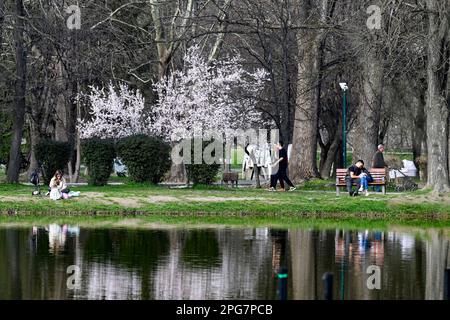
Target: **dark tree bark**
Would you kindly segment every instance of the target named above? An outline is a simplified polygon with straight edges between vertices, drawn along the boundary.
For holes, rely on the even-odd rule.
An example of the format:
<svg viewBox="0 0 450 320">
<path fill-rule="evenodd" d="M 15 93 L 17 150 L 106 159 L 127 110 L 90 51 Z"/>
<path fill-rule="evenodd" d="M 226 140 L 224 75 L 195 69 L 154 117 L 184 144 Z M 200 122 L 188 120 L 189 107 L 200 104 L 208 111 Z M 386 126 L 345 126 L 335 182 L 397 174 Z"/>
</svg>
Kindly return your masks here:
<svg viewBox="0 0 450 320">
<path fill-rule="evenodd" d="M 377 149 L 379 134 L 380 123 L 381 101 L 383 86 L 383 62 L 376 52 L 374 48 L 370 48 L 362 62 L 363 68 L 363 87 L 360 96 L 360 104 L 357 111 L 354 144 L 354 161 L 361 159 L 365 161 L 366 167 L 370 168 L 372 158 Z"/>
<path fill-rule="evenodd" d="M 16 68 L 15 95 L 15 104 L 13 120 L 12 138 L 7 175 L 7 181 L 10 183 L 18 183 L 21 164 L 21 145 L 23 134 L 23 130 L 25 114 L 25 108 L 27 64 L 27 56 L 24 37 L 25 27 L 25 12 L 23 2 L 22 0 L 16 0 L 15 13 L 15 24 L 14 28 L 15 44 Z"/>
<path fill-rule="evenodd" d="M 339 122 L 336 133 L 333 138 L 330 145 L 326 155 L 320 168 L 320 176 L 324 179 L 329 179 L 331 175 L 331 171 L 333 166 L 333 163 L 335 163 L 336 157 L 339 152 L 342 141 L 341 136 L 342 138 L 342 118 Z M 321 157 L 322 159 L 322 154 Z"/>
<path fill-rule="evenodd" d="M 318 117 L 320 98 L 320 75 L 322 56 L 323 31 L 319 29 L 304 29 L 298 32 L 297 39 L 299 50 L 299 63 L 297 89 L 297 97 L 294 127 L 292 157 L 290 163 L 290 172 L 291 176 L 294 181 L 319 177 L 316 158 L 317 158 Z M 328 0 L 318 0 L 318 2 L 303 0 L 300 3 L 302 23 L 308 22 L 317 23 L 325 20 L 327 12 Z M 319 10 L 318 18 L 312 18 L 318 4 Z"/>
<path fill-rule="evenodd" d="M 449 30 L 449 12 L 450 6 L 447 1 L 431 0 L 427 0 L 428 17 L 429 21 L 427 78 L 428 84 L 426 109 L 427 117 L 428 165 L 428 186 L 432 188 L 435 192 L 440 193 L 449 191 L 449 163 L 448 159 L 449 137 L 449 112 L 447 103 L 447 99 L 448 61 L 450 55 Z"/>
<path fill-rule="evenodd" d="M 2 50 L 3 36 L 3 29 L 5 13 L 5 2 L 4 0 L 0 0 L 0 51 Z"/>
<path fill-rule="evenodd" d="M 421 157 L 427 155 L 427 144 L 426 123 L 426 119 L 425 106 L 426 102 L 423 94 L 419 97 L 414 99 L 414 118 L 413 120 L 414 126 L 412 130 L 412 139 L 413 157 L 420 174 L 420 166 L 417 160 Z M 426 176 L 423 177 L 426 178 Z"/>
</svg>

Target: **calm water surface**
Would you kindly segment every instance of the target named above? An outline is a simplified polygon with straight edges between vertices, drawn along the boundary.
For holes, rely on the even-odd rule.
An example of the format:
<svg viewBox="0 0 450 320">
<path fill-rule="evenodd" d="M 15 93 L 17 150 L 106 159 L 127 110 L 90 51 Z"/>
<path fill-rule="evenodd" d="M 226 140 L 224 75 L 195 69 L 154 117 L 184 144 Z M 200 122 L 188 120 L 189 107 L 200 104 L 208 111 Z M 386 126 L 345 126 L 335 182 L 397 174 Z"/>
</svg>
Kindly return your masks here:
<svg viewBox="0 0 450 320">
<path fill-rule="evenodd" d="M 277 299 L 276 271 L 281 267 L 288 267 L 288 299 L 321 299 L 323 295 L 322 275 L 326 272 L 334 273 L 334 298 L 342 299 L 441 299 L 443 292 L 443 281 L 444 271 L 449 262 L 449 239 L 436 229 L 413 233 L 400 231 L 330 230 L 297 229 L 277 230 L 267 228 L 247 229 L 234 229 L 230 228 L 212 229 L 129 230 L 123 229 L 86 229 L 65 225 L 50 225 L 45 227 L 23 228 L 0 228 L 0 299 Z M 366 272 L 368 266 L 380 266 L 381 274 L 381 290 L 369 290 L 366 283 L 369 276 Z M 70 278 L 73 271 L 67 272 L 70 265 L 80 269 L 78 288 L 70 286 L 74 277 Z"/>
</svg>

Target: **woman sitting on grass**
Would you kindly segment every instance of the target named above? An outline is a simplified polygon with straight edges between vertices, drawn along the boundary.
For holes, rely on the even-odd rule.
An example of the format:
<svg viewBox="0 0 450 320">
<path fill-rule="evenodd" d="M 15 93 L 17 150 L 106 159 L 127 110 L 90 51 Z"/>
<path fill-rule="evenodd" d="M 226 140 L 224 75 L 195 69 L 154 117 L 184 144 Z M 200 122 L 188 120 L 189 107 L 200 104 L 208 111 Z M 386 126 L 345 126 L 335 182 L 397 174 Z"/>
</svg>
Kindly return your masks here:
<svg viewBox="0 0 450 320">
<path fill-rule="evenodd" d="M 66 181 L 61 170 L 56 170 L 55 174 L 51 180 L 49 187 L 50 187 L 50 198 L 53 200 L 58 200 L 62 198 L 68 198 L 68 195 L 70 191 L 67 186 Z"/>
</svg>

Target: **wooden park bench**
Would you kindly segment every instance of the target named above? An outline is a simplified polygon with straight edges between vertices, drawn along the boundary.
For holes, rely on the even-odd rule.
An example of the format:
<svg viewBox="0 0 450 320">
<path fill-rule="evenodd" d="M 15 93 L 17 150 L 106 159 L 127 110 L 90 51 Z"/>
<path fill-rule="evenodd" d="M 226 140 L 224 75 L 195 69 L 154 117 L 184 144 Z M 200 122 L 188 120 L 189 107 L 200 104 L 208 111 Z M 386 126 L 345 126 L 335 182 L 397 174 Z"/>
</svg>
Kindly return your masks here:
<svg viewBox="0 0 450 320">
<path fill-rule="evenodd" d="M 229 182 L 231 182 L 231 186 L 234 187 L 234 186 L 238 187 L 239 177 L 239 173 L 235 172 L 225 172 L 224 174 L 223 172 L 222 185 L 225 183 L 226 183 L 228 187 Z"/>
<path fill-rule="evenodd" d="M 370 169 L 369 171 L 372 176 L 374 180 L 373 182 L 369 183 L 369 186 L 378 186 L 382 187 L 382 191 L 385 196 L 386 192 L 386 185 L 387 181 L 386 176 L 386 171 L 383 167 L 382 169 Z M 336 174 L 336 193 L 338 197 L 340 194 L 340 190 L 341 186 L 346 188 L 346 181 L 347 169 L 337 169 Z M 357 186 L 356 181 L 352 185 Z"/>
</svg>

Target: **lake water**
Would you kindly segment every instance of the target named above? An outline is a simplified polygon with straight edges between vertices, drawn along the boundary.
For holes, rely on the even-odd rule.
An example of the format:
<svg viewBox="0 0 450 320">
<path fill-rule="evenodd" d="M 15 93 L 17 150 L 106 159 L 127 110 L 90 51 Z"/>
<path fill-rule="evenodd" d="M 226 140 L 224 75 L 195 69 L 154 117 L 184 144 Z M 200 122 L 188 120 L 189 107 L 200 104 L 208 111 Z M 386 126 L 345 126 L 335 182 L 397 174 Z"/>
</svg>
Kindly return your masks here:
<svg viewBox="0 0 450 320">
<path fill-rule="evenodd" d="M 85 229 L 67 225 L 50 225 L 45 227 L 23 228 L 0 228 L 0 299 L 277 299 L 277 272 L 281 266 L 288 268 L 288 299 L 323 299 L 323 274 L 331 271 L 334 275 L 334 287 L 333 294 L 335 299 L 440 299 L 443 295 L 444 270 L 449 264 L 449 239 L 437 230 L 429 230 L 412 233 L 404 231 L 328 230 L 299 229 L 277 230 L 267 228 L 245 229 L 221 228 L 213 229 L 187 229 L 136 230 L 116 229 Z M 366 273 L 370 266 L 380 267 L 380 289 L 370 290 L 366 282 L 371 275 Z"/>
</svg>

